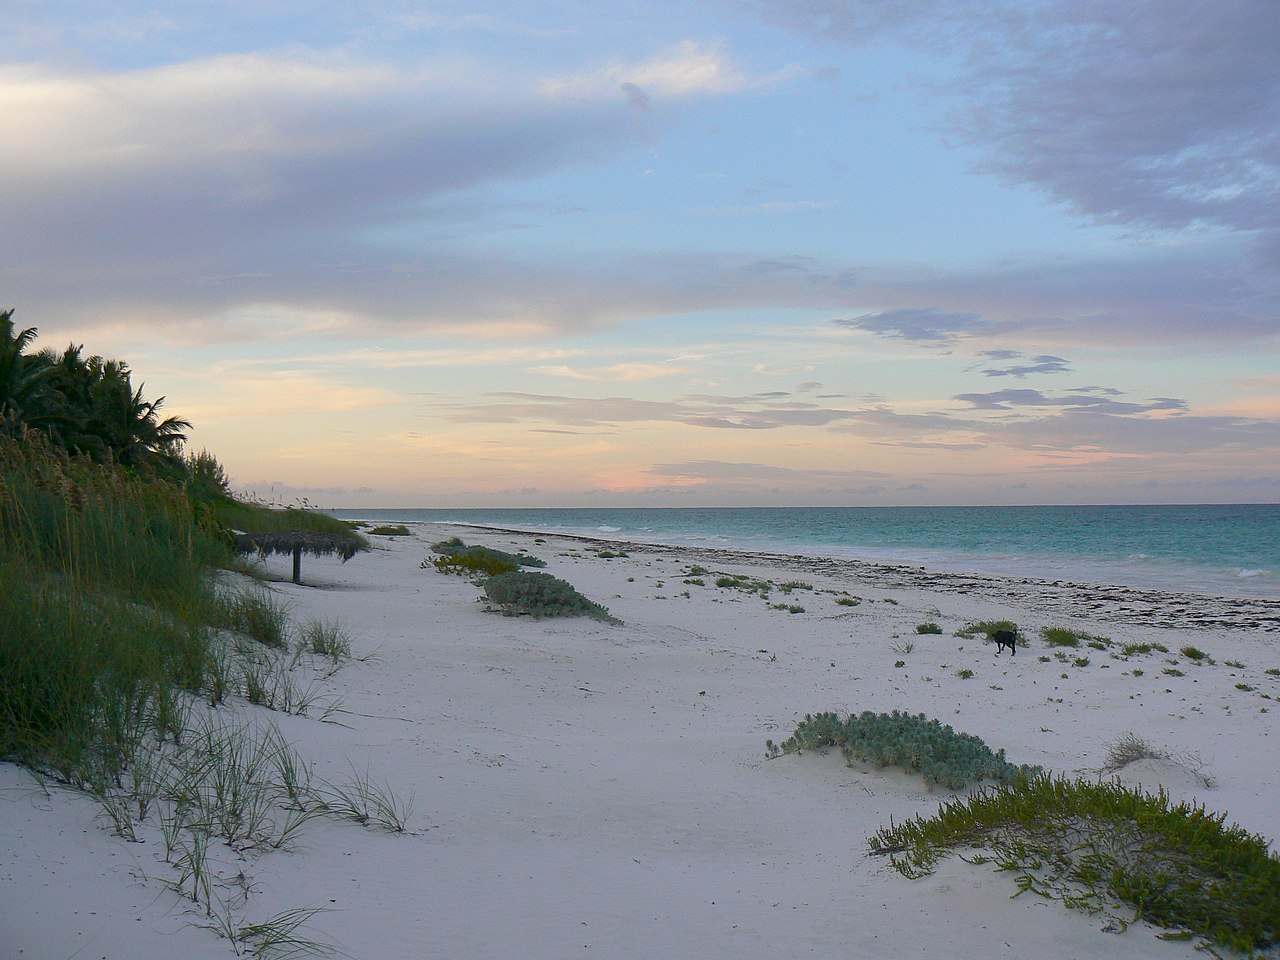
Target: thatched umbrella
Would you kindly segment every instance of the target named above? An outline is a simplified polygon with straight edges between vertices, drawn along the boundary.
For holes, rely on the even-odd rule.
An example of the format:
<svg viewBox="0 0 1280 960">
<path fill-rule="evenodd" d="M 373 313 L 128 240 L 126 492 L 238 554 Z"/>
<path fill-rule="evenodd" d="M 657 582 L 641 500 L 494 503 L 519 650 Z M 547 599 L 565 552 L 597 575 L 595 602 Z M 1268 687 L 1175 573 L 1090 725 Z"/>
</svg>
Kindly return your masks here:
<svg viewBox="0 0 1280 960">
<path fill-rule="evenodd" d="M 329 533 L 306 531 L 283 531 L 267 533 L 252 533 L 236 532 L 234 536 L 235 548 L 242 553 L 256 552 L 260 557 L 276 554 L 293 554 L 293 582 L 300 584 L 301 556 L 304 551 L 314 556 L 339 555 L 344 562 L 365 547 L 360 538 L 353 534 Z"/>
</svg>

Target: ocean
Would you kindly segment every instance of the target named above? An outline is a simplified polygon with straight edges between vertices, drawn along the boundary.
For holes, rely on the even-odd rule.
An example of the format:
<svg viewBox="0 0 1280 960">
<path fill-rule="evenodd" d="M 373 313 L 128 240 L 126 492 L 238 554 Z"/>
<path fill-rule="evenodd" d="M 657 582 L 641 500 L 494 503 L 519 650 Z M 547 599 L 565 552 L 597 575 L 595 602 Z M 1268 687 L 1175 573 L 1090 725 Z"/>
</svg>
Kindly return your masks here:
<svg viewBox="0 0 1280 960">
<path fill-rule="evenodd" d="M 1280 504 L 1237 505 L 793 508 L 358 509 L 330 511 L 339 518 L 392 522 L 457 523 L 638 542 L 857 559 L 875 563 L 916 566 L 929 570 L 1106 584 L 1218 596 L 1280 599 Z"/>
</svg>

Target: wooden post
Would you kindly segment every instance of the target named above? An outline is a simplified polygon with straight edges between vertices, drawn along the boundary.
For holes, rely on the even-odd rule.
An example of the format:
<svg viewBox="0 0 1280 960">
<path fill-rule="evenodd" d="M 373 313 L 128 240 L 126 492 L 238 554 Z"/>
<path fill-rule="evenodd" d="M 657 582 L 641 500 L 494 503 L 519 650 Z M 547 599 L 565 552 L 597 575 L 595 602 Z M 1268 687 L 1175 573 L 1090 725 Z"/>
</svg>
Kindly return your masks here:
<svg viewBox="0 0 1280 960">
<path fill-rule="evenodd" d="M 295 545 L 293 551 L 293 566 L 292 579 L 295 584 L 301 584 L 300 576 L 302 547 L 299 545 Z"/>
</svg>

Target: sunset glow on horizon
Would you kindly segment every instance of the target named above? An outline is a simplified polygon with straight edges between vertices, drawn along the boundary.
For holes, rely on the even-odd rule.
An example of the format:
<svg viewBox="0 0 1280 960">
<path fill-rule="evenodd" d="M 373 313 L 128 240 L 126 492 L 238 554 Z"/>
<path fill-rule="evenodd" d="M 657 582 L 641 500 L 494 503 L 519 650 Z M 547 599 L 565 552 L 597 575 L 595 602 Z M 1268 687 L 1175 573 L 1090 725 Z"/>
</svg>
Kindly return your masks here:
<svg viewBox="0 0 1280 960">
<path fill-rule="evenodd" d="M 8 122 L 0 153 L 0 308 L 41 333 L 37 344 L 127 359 L 147 394 L 195 424 L 190 446 L 215 452 L 241 491 L 332 507 L 867 505 L 1068 503 L 1275 502 L 1280 496 L 1280 6 L 1270 0 L 901 2 L 709 0 L 691 3 L 305 4 L 216 0 L 188 9 L 155 0 L 48 5 L 21 0 L 0 26 L 0 109 Z"/>
</svg>

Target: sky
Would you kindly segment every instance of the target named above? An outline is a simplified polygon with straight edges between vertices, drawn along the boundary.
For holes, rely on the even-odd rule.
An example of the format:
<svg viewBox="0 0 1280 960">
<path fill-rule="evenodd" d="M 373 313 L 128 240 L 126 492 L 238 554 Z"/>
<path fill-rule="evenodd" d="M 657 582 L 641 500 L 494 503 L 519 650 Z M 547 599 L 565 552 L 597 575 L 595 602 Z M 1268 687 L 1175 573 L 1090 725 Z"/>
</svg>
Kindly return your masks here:
<svg viewBox="0 0 1280 960">
<path fill-rule="evenodd" d="M 126 359 L 147 396 L 194 423 L 190 448 L 212 450 L 240 489 L 268 501 L 334 507 L 868 505 L 1071 503 L 1276 502 L 1280 496 L 1280 3 L 1270 0 L 745 0 L 451 3 L 291 0 L 7 0 L 0 37 L 0 303 L 45 346 Z"/>
</svg>

